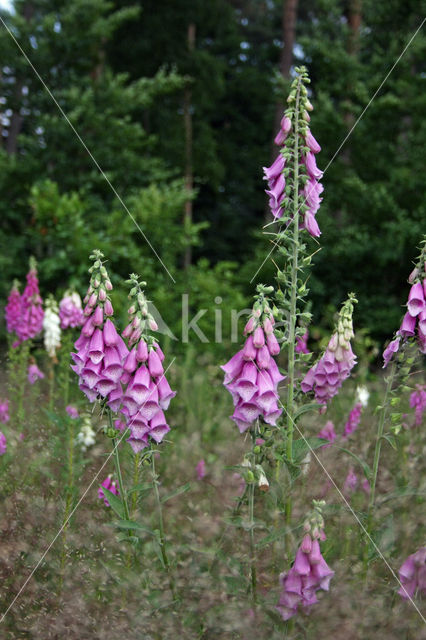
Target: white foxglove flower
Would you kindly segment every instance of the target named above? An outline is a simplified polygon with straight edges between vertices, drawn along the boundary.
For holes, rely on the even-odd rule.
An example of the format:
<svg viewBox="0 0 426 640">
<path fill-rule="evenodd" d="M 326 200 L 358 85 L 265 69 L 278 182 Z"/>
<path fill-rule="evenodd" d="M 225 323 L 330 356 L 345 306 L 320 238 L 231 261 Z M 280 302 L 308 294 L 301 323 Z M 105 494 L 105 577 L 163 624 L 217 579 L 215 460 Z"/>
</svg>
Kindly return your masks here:
<svg viewBox="0 0 426 640">
<path fill-rule="evenodd" d="M 368 402 L 370 394 L 366 386 L 358 386 L 356 390 L 356 400 L 364 407 L 368 406 Z"/>
<path fill-rule="evenodd" d="M 95 443 L 95 432 L 92 427 L 91 420 L 89 416 L 88 416 L 83 419 L 83 423 L 80 431 L 77 436 L 77 442 L 81 447 L 82 451 L 86 451 L 87 448 Z"/>
<path fill-rule="evenodd" d="M 61 341 L 61 336 L 60 321 L 58 313 L 58 305 L 52 296 L 49 296 L 45 305 L 45 312 L 43 320 L 44 340 L 44 345 L 49 356 L 53 358 L 56 354 L 56 350 L 60 347 Z"/>
</svg>

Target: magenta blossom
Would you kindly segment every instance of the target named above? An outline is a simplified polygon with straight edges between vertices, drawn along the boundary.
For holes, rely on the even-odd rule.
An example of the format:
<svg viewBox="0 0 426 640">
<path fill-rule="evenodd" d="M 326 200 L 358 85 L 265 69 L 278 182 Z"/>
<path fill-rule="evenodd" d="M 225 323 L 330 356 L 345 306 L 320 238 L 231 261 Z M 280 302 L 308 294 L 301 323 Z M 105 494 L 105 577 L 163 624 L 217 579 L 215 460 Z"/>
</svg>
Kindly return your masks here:
<svg viewBox="0 0 426 640">
<path fill-rule="evenodd" d="M 421 426 L 423 419 L 423 415 L 426 411 L 426 385 L 416 385 L 416 390 L 410 394 L 410 407 L 415 409 L 415 417 L 414 426 Z"/>
<path fill-rule="evenodd" d="M 6 437 L 0 430 L 0 455 L 2 455 L 6 453 L 7 447 L 7 442 Z"/>
<path fill-rule="evenodd" d="M 318 602 L 316 594 L 318 590 L 328 591 L 331 578 L 334 574 L 325 561 L 321 553 L 318 537 L 312 538 L 311 533 L 306 533 L 297 552 L 294 564 L 288 572 L 280 574 L 280 582 L 282 591 L 277 608 L 284 620 L 288 620 L 295 615 L 300 607 L 306 610 Z"/>
<path fill-rule="evenodd" d="M 21 342 L 33 338 L 42 330 L 44 314 L 41 297 L 39 291 L 36 263 L 34 259 L 30 259 L 30 269 L 26 277 L 27 283 L 21 298 L 21 311 L 19 321 L 15 330 Z"/>
<path fill-rule="evenodd" d="M 303 335 L 304 336 L 297 336 L 296 339 L 295 351 L 298 353 L 302 353 L 306 354 L 310 353 L 307 344 L 309 333 L 307 329 Z"/>
<path fill-rule="evenodd" d="M 101 486 L 108 490 L 112 493 L 117 496 L 119 495 L 119 491 L 116 485 L 115 481 L 113 481 L 110 475 L 102 482 Z M 106 506 L 110 507 L 108 500 L 102 488 L 98 488 L 98 498 L 103 499 Z"/>
<path fill-rule="evenodd" d="M 362 404 L 359 402 L 355 404 L 350 413 L 347 421 L 344 428 L 344 432 L 343 436 L 346 438 L 356 430 L 360 422 L 362 409 Z"/>
<path fill-rule="evenodd" d="M 128 310 L 129 316 L 129 323 L 122 333 L 123 337 L 127 338 L 130 350 L 123 364 L 126 388 L 123 394 L 120 411 L 125 416 L 127 425 L 130 430 L 130 436 L 127 440 L 136 454 L 149 445 L 150 440 L 159 444 L 170 430 L 164 413 L 168 408 L 171 400 L 176 394 L 171 388 L 167 380 L 163 366 L 164 355 L 159 345 L 149 332 L 158 330 L 157 324 L 148 311 L 148 303 L 142 288 L 146 283 L 140 283 L 137 274 L 131 274 L 129 282 L 133 285 L 129 296 L 133 302 Z"/>
<path fill-rule="evenodd" d="M 61 329 L 73 328 L 83 326 L 84 318 L 81 299 L 78 293 L 67 291 L 59 304 L 59 313 Z"/>
<path fill-rule="evenodd" d="M 299 157 L 300 171 L 308 178 L 299 194 L 300 202 L 300 228 L 305 229 L 314 237 L 320 236 L 321 232 L 315 217 L 322 200 L 321 195 L 323 188 L 319 181 L 324 173 L 316 165 L 315 155 L 322 149 L 307 126 L 305 139 L 299 131 L 299 149 L 302 150 Z M 286 178 L 291 168 L 287 160 L 289 148 L 293 146 L 293 141 L 296 134 L 293 130 L 293 123 L 289 116 L 295 117 L 290 108 L 289 113 L 282 118 L 280 130 L 275 138 L 275 143 L 281 147 L 280 153 L 270 167 L 263 167 L 264 179 L 268 181 L 268 188 L 265 193 L 269 196 L 269 205 L 274 219 L 282 218 L 286 195 Z M 309 117 L 305 110 L 304 115 L 307 124 Z"/>
<path fill-rule="evenodd" d="M 349 471 L 345 480 L 343 489 L 343 493 L 347 495 L 354 492 L 356 489 L 358 485 L 358 478 L 354 471 L 353 467 L 350 467 Z"/>
<path fill-rule="evenodd" d="M 334 426 L 333 422 L 329 420 L 326 423 L 322 430 L 318 433 L 318 437 L 328 440 L 331 444 L 336 440 L 337 436 Z M 331 446 L 326 444 L 324 448 L 329 446 Z"/>
<path fill-rule="evenodd" d="M 4 423 L 8 422 L 10 418 L 9 413 L 9 404 L 8 399 L 3 399 L 5 400 L 0 401 L 0 422 Z"/>
<path fill-rule="evenodd" d="M 38 379 L 44 379 L 45 376 L 43 372 L 38 368 L 36 364 L 30 364 L 28 367 L 28 379 L 29 383 L 33 385 Z"/>
<path fill-rule="evenodd" d="M 68 405 L 65 410 L 66 410 L 67 414 L 73 419 L 77 419 L 79 418 L 79 414 L 78 410 L 75 406 L 71 405 Z"/>
<path fill-rule="evenodd" d="M 22 304 L 17 282 L 15 281 L 9 295 L 7 303 L 5 310 L 6 324 L 8 333 L 17 332 L 20 320 L 21 314 L 21 310 Z"/>
<path fill-rule="evenodd" d="M 205 467 L 205 463 L 204 459 L 202 459 L 197 463 L 196 467 L 196 471 L 198 479 L 201 480 L 205 477 L 206 473 Z"/>
<path fill-rule="evenodd" d="M 399 570 L 399 575 L 402 586 L 398 591 L 398 593 L 404 600 L 415 598 L 416 592 L 420 595 L 426 595 L 426 547 L 422 547 L 416 552 L 407 558 Z"/>
<path fill-rule="evenodd" d="M 94 261 L 94 266 L 90 269 L 91 275 L 90 284 L 85 299 L 86 306 L 84 310 L 85 320 L 80 336 L 75 343 L 76 352 L 71 354 L 74 363 L 71 367 L 79 377 L 79 386 L 90 402 L 94 402 L 99 398 L 106 398 L 108 406 L 115 412 L 119 409 L 123 392 L 121 382 L 126 380 L 123 364 L 128 355 L 128 350 L 123 340 L 119 335 L 111 318 L 113 314 L 113 309 L 109 296 L 112 286 L 105 267 L 102 263 L 103 254 L 96 249 L 91 256 Z"/>
<path fill-rule="evenodd" d="M 247 430 L 257 418 L 262 417 L 268 424 L 275 425 L 283 410 L 278 407 L 279 396 L 278 391 L 278 384 L 285 378 L 280 373 L 274 358 L 280 351 L 280 347 L 274 333 L 274 319 L 267 302 L 264 297 L 254 304 L 252 313 L 246 325 L 244 332 L 247 337 L 244 347 L 233 356 L 226 364 L 221 367 L 225 374 L 224 385 L 231 393 L 235 408 L 232 418 L 237 425 L 241 433 Z"/>
<path fill-rule="evenodd" d="M 324 406 L 336 395 L 344 380 L 349 377 L 350 373 L 356 362 L 356 358 L 352 351 L 350 340 L 354 336 L 352 323 L 353 305 L 356 300 L 351 293 L 348 299 L 344 304 L 339 315 L 337 330 L 332 336 L 324 353 L 317 363 L 312 366 L 305 376 L 301 384 L 301 390 L 305 393 L 313 391 L 317 402 Z"/>
<path fill-rule="evenodd" d="M 426 255 L 426 243 L 425 241 L 417 266 L 410 275 L 409 280 L 411 287 L 408 295 L 407 310 L 403 318 L 399 329 L 396 333 L 396 337 L 392 340 L 383 352 L 384 363 L 383 368 L 386 368 L 393 357 L 407 340 L 412 341 L 416 340 L 421 353 L 426 355 L 426 267 L 425 263 Z"/>
</svg>

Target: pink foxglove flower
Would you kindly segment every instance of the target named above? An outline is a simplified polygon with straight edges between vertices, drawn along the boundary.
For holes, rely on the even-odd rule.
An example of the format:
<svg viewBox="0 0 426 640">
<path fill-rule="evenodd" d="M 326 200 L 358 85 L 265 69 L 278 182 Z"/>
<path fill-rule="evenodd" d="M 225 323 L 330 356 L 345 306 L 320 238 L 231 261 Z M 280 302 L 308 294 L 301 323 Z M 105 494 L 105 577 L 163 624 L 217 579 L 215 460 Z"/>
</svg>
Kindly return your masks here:
<svg viewBox="0 0 426 640">
<path fill-rule="evenodd" d="M 352 351 L 350 340 L 354 336 L 352 323 L 353 305 L 356 300 L 351 293 L 348 299 L 344 304 L 340 313 L 336 332 L 332 336 L 324 353 L 317 363 L 312 366 L 305 376 L 301 384 L 301 388 L 304 393 L 314 392 L 316 401 L 323 405 L 330 401 L 332 397 L 336 395 L 344 380 L 349 377 L 351 371 L 356 362 L 356 358 Z"/>
<path fill-rule="evenodd" d="M 21 314 L 21 296 L 19 292 L 18 285 L 17 281 L 15 281 L 9 295 L 7 303 L 5 310 L 6 324 L 8 333 L 17 332 L 20 320 Z"/>
<path fill-rule="evenodd" d="M 110 504 L 104 492 L 101 487 L 103 487 L 108 490 L 115 495 L 119 496 L 119 490 L 115 483 L 112 479 L 110 475 L 102 482 L 100 489 L 99 487 L 98 492 L 98 498 L 103 499 L 106 506 L 110 508 Z"/>
<path fill-rule="evenodd" d="M 23 341 L 34 338 L 37 334 L 41 332 L 44 314 L 42 306 L 42 300 L 39 291 L 37 271 L 35 259 L 30 258 L 30 269 L 26 277 L 27 283 L 21 298 L 21 312 L 19 322 L 16 328 L 16 332 L 20 341 Z"/>
<path fill-rule="evenodd" d="M 60 346 L 61 342 L 61 336 L 60 321 L 58 313 L 58 305 L 52 296 L 48 296 L 50 297 L 46 300 L 44 317 L 43 319 L 44 341 L 45 349 L 50 357 L 54 358 L 57 350 Z"/>
<path fill-rule="evenodd" d="M 300 112 L 296 114 L 295 107 L 290 105 L 281 121 L 280 129 L 274 141 L 281 148 L 278 156 L 270 167 L 264 167 L 264 179 L 268 181 L 268 189 L 266 193 L 269 197 L 269 205 L 274 219 L 280 219 L 283 215 L 283 209 L 286 205 L 286 185 L 291 179 L 291 172 L 293 168 L 293 160 L 292 156 L 296 135 L 298 135 L 299 161 L 299 171 L 306 179 L 304 186 L 299 190 L 300 214 L 300 228 L 305 229 L 314 237 L 318 237 L 321 233 L 315 217 L 322 200 L 321 195 L 323 188 L 319 181 L 324 173 L 316 165 L 315 155 L 320 152 L 321 148 L 308 127 L 309 117 L 306 111 L 307 103 L 302 106 L 303 99 L 301 97 Z M 296 116 L 298 123 L 298 134 L 295 130 Z M 306 130 L 305 136 L 302 132 L 302 128 Z"/>
<path fill-rule="evenodd" d="M 30 364 L 28 367 L 28 382 L 33 385 L 38 379 L 44 379 L 45 376 L 43 372 L 38 368 L 36 364 Z"/>
<path fill-rule="evenodd" d="M 347 421 L 344 428 L 344 432 L 343 436 L 346 438 L 356 430 L 360 422 L 362 409 L 362 404 L 359 402 L 355 404 L 350 413 Z"/>
<path fill-rule="evenodd" d="M 122 406 L 120 410 L 125 417 L 130 433 L 128 440 L 135 454 L 149 445 L 149 438 L 159 444 L 170 430 L 164 413 L 168 408 L 171 400 L 176 394 L 170 387 L 165 374 L 163 366 L 164 354 L 156 341 L 149 332 L 155 330 L 156 325 L 154 320 L 148 311 L 148 304 L 142 288 L 146 284 L 141 282 L 135 274 L 131 274 L 129 282 L 132 286 L 129 297 L 133 300 L 129 312 L 129 323 L 123 332 L 123 336 L 127 338 L 130 351 L 123 363 L 123 369 L 126 382 L 126 387 L 121 402 Z"/>
<path fill-rule="evenodd" d="M 90 270 L 91 276 L 90 284 L 84 301 L 86 305 L 84 312 L 85 319 L 80 336 L 75 343 L 76 352 L 71 354 L 74 363 L 71 367 L 79 377 L 79 386 L 90 402 L 94 402 L 99 398 L 106 398 L 108 405 L 113 411 L 117 411 L 121 403 L 122 390 L 121 381 L 124 375 L 123 364 L 128 354 L 128 350 L 124 342 L 118 333 L 111 318 L 113 310 L 108 293 L 113 289 L 106 269 L 102 262 L 103 254 L 96 249 L 91 256 L 94 262 Z"/>
<path fill-rule="evenodd" d="M 407 310 L 403 318 L 399 329 L 396 333 L 396 337 L 392 340 L 383 352 L 384 363 L 383 368 L 386 368 L 395 355 L 406 341 L 416 340 L 421 353 L 426 355 L 426 268 L 425 264 L 426 254 L 426 241 L 424 241 L 421 254 L 417 266 L 410 275 L 409 280 L 411 287 L 408 295 Z"/>
<path fill-rule="evenodd" d="M 197 463 L 196 467 L 196 471 L 198 479 L 201 480 L 205 477 L 206 473 L 205 467 L 205 463 L 204 459 L 202 459 Z"/>
<path fill-rule="evenodd" d="M 358 478 L 354 471 L 353 467 L 350 467 L 349 471 L 345 480 L 343 489 L 343 493 L 347 495 L 354 492 L 356 489 L 358 485 Z"/>
<path fill-rule="evenodd" d="M 2 455 L 6 453 L 7 447 L 7 442 L 6 437 L 0 430 L 0 455 Z"/>
<path fill-rule="evenodd" d="M 71 405 L 68 405 L 65 410 L 66 410 L 67 414 L 73 419 L 77 419 L 79 418 L 79 414 L 78 410 L 75 406 Z"/>
<path fill-rule="evenodd" d="M 322 528 L 308 523 L 305 526 L 306 533 L 297 552 L 294 563 L 289 572 L 280 574 L 280 582 L 282 590 L 277 608 L 283 619 L 287 620 L 296 615 L 299 609 L 307 610 L 318 601 L 316 594 L 319 590 L 328 591 L 331 579 L 334 573 L 327 564 L 321 553 L 319 541 L 326 538 Z"/>
<path fill-rule="evenodd" d="M 304 336 L 297 336 L 296 339 L 295 352 L 307 354 L 310 353 L 307 344 L 309 333 L 307 329 L 303 335 Z"/>
<path fill-rule="evenodd" d="M 334 426 L 333 422 L 329 420 L 326 423 L 322 430 L 318 433 L 318 437 L 328 440 L 330 444 L 334 442 L 336 440 L 337 436 Z M 326 448 L 330 445 L 325 445 Z"/>
<path fill-rule="evenodd" d="M 410 407 L 415 409 L 415 417 L 414 426 L 421 426 L 423 419 L 423 415 L 426 411 L 426 385 L 416 385 L 416 390 L 410 394 Z"/>
<path fill-rule="evenodd" d="M 274 358 L 279 353 L 280 348 L 274 333 L 274 319 L 266 298 L 261 294 L 254 307 L 243 334 L 247 336 L 244 348 L 236 353 L 226 364 L 221 367 L 225 374 L 224 385 L 231 393 L 235 408 L 232 418 L 237 425 L 241 433 L 247 430 L 257 418 L 261 417 L 268 423 L 274 426 L 282 411 L 278 406 L 278 384 L 285 378 L 280 373 Z"/>
<path fill-rule="evenodd" d="M 418 551 L 407 558 L 399 570 L 399 575 L 402 586 L 398 591 L 398 593 L 402 598 L 406 600 L 414 598 L 417 592 L 420 595 L 426 595 L 426 547 L 422 547 Z"/>
<path fill-rule="evenodd" d="M 8 399 L 3 399 L 5 400 L 0 401 L 0 422 L 2 423 L 6 423 L 10 420 L 9 411 L 9 404 Z"/>
<path fill-rule="evenodd" d="M 84 321 L 84 317 L 81 299 L 78 293 L 69 291 L 66 291 L 59 305 L 59 314 L 61 326 L 61 329 L 74 328 L 82 326 Z"/>
</svg>

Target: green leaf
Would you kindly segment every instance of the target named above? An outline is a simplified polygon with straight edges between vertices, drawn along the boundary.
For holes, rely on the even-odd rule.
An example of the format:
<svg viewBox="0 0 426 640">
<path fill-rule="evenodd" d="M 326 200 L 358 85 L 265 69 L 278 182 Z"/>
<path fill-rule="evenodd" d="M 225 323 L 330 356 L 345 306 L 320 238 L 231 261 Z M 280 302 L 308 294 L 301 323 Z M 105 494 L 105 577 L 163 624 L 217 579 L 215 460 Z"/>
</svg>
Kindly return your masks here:
<svg viewBox="0 0 426 640">
<path fill-rule="evenodd" d="M 310 437 L 306 438 L 301 438 L 293 441 L 293 459 L 295 463 L 299 463 L 303 461 L 307 454 L 310 450 L 314 450 L 329 443 L 329 441 L 325 439 L 316 437 Z"/>
<path fill-rule="evenodd" d="M 368 481 L 370 482 L 372 473 L 370 468 L 369 465 L 358 456 L 349 450 L 345 448 L 334 445 L 332 445 L 348 454 L 356 460 L 362 468 L 365 476 Z"/>
<path fill-rule="evenodd" d="M 395 439 L 392 435 L 388 434 L 383 434 L 382 437 L 382 439 L 386 440 L 395 451 L 397 448 L 396 444 Z"/>
<path fill-rule="evenodd" d="M 305 413 L 319 409 L 321 405 L 317 403 L 311 403 L 303 405 L 296 411 L 296 412 L 294 416 L 294 422 L 302 415 Z"/>
<path fill-rule="evenodd" d="M 124 520 L 124 511 L 121 499 L 114 494 L 109 490 L 102 486 L 100 486 L 112 509 L 118 515 L 121 520 Z"/>
<path fill-rule="evenodd" d="M 122 519 L 122 520 L 110 524 L 116 528 L 137 531 L 141 531 L 149 534 L 156 537 L 156 532 L 141 524 L 136 521 Z"/>
<path fill-rule="evenodd" d="M 164 503 L 169 500 L 176 496 L 186 492 L 190 489 L 191 484 L 189 483 L 185 483 L 187 484 L 183 485 L 171 493 L 161 499 L 161 502 Z"/>
</svg>

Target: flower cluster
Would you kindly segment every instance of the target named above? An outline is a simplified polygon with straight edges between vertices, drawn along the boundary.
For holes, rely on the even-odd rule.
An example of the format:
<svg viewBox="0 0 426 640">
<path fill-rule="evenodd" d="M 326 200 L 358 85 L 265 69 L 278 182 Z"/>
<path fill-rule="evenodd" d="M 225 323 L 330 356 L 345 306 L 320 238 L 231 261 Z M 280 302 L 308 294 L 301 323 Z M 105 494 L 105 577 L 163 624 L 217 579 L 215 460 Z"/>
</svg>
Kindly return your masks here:
<svg viewBox="0 0 426 640">
<path fill-rule="evenodd" d="M 357 402 L 352 409 L 349 414 L 348 419 L 345 425 L 344 430 L 343 436 L 346 438 L 356 430 L 360 422 L 362 409 L 363 404 L 362 406 L 361 402 Z"/>
<path fill-rule="evenodd" d="M 300 607 L 306 610 L 319 601 L 315 593 L 319 590 L 328 591 L 331 578 L 334 574 L 325 561 L 321 553 L 319 541 L 325 539 L 322 517 L 320 510 L 323 503 L 314 501 L 316 507 L 312 518 L 305 522 L 305 535 L 297 552 L 294 564 L 288 572 L 280 574 L 280 582 L 282 590 L 277 608 L 284 620 L 288 620 L 295 615 Z"/>
<path fill-rule="evenodd" d="M 37 334 L 41 332 L 44 314 L 42 306 L 42 300 L 39 291 L 36 263 L 34 259 L 30 257 L 30 269 L 26 277 L 27 283 L 21 298 L 21 303 L 20 316 L 16 332 L 20 341 L 23 341 L 34 338 Z"/>
<path fill-rule="evenodd" d="M 416 427 L 422 425 L 423 415 L 426 411 L 426 385 L 416 385 L 416 390 L 410 394 L 410 407 L 415 409 L 415 419 L 414 423 Z"/>
<path fill-rule="evenodd" d="M 66 291 L 59 305 L 59 313 L 61 329 L 74 328 L 82 326 L 84 321 L 84 317 L 81 299 L 78 293 L 69 291 Z"/>
<path fill-rule="evenodd" d="M 5 400 L 0 401 L 0 422 L 4 423 L 8 422 L 10 418 L 9 413 L 9 404 L 8 399 L 3 399 Z"/>
<path fill-rule="evenodd" d="M 316 401 L 324 405 L 336 394 L 342 383 L 349 375 L 356 362 L 356 358 L 352 351 L 350 340 L 354 336 L 352 323 L 353 305 L 356 301 L 352 293 L 344 304 L 340 312 L 336 331 L 332 336 L 324 353 L 317 363 L 311 367 L 305 376 L 301 384 L 301 388 L 304 393 L 314 391 Z"/>
<path fill-rule="evenodd" d="M 91 403 L 99 397 L 103 398 L 107 397 L 109 406 L 121 401 L 122 391 L 120 380 L 123 373 L 123 361 L 127 356 L 128 350 L 110 318 L 113 314 L 113 308 L 108 293 L 112 288 L 107 271 L 102 262 L 103 253 L 95 250 L 91 257 L 95 262 L 89 270 L 91 277 L 90 283 L 85 300 L 86 306 L 84 310 L 85 320 L 80 336 L 75 343 L 76 353 L 70 354 L 75 364 L 70 367 L 79 375 L 79 386 Z"/>
<path fill-rule="evenodd" d="M 170 429 L 163 412 L 168 409 L 171 400 L 176 394 L 170 387 L 165 375 L 162 363 L 164 359 L 164 355 L 158 344 L 150 334 L 149 330 L 154 331 L 158 328 L 154 319 L 148 311 L 148 302 L 142 289 L 146 283 L 140 282 L 136 274 L 131 274 L 129 282 L 132 286 L 129 297 L 132 301 L 129 311 L 129 323 L 123 332 L 123 337 L 128 339 L 129 351 L 123 365 L 125 379 L 127 386 L 123 394 L 121 412 L 125 417 L 131 434 L 128 441 L 136 453 L 148 446 L 150 436 L 158 444 Z"/>
<path fill-rule="evenodd" d="M 418 265 L 410 275 L 409 281 L 412 285 L 408 296 L 407 309 L 395 338 L 387 346 L 383 353 L 384 364 L 382 368 L 386 368 L 393 357 L 399 350 L 403 342 L 410 338 L 417 338 L 419 349 L 422 354 L 426 354 L 426 245 L 426 241 L 424 241 L 421 256 L 420 254 Z"/>
<path fill-rule="evenodd" d="M 304 334 L 301 336 L 296 336 L 295 352 L 298 353 L 310 354 L 307 344 L 309 333 L 307 329 Z"/>
<path fill-rule="evenodd" d="M 417 591 L 423 595 L 426 595 L 426 547 L 422 547 L 418 551 L 407 558 L 399 570 L 399 575 L 402 586 L 398 591 L 398 594 L 404 599 L 410 599 L 414 597 Z"/>
<path fill-rule="evenodd" d="M 310 120 L 308 110 L 312 110 L 312 106 L 307 98 L 307 92 L 304 82 L 310 82 L 305 72 L 300 70 L 299 76 L 294 82 L 288 99 L 289 105 L 280 123 L 280 129 L 274 141 L 281 149 L 279 155 L 270 167 L 264 167 L 264 179 L 268 181 L 269 189 L 265 191 L 269 197 L 269 205 L 274 219 L 280 219 L 283 215 L 283 208 L 287 208 L 287 199 L 288 189 L 292 183 L 291 171 L 293 170 L 295 147 L 297 143 L 298 155 L 297 162 L 299 175 L 303 176 L 304 187 L 300 194 L 301 198 L 300 209 L 301 213 L 299 227 L 305 229 L 314 237 L 318 237 L 321 233 L 315 217 L 322 200 L 320 196 L 324 188 L 319 181 L 324 173 L 316 165 L 315 154 L 319 153 L 321 148 L 309 129 L 308 124 Z"/>
<path fill-rule="evenodd" d="M 38 379 L 44 379 L 44 374 L 38 367 L 35 363 L 28 365 L 27 378 L 28 376 L 28 382 L 33 385 Z"/>
<path fill-rule="evenodd" d="M 91 420 L 90 416 L 86 416 L 83 420 L 83 425 L 82 423 L 81 429 L 76 438 L 77 442 L 80 446 L 83 452 L 90 446 L 95 445 L 95 432 L 92 427 Z"/>
<path fill-rule="evenodd" d="M 103 487 L 115 495 L 119 495 L 119 491 L 116 485 L 115 481 L 113 481 L 110 475 L 101 483 L 101 487 Z M 98 498 L 103 499 L 106 506 L 110 507 L 109 503 L 102 488 L 98 488 Z"/>
<path fill-rule="evenodd" d="M 56 354 L 56 350 L 60 347 L 61 341 L 61 336 L 60 321 L 58 313 L 58 305 L 52 296 L 48 296 L 50 297 L 46 300 L 44 318 L 43 317 L 44 340 L 45 349 L 50 357 L 54 358 Z"/>
<path fill-rule="evenodd" d="M 333 422 L 329 420 L 326 423 L 322 430 L 318 433 L 318 437 L 328 440 L 330 444 L 334 442 L 336 440 L 337 436 L 334 426 Z M 326 448 L 330 445 L 325 445 Z"/>
<path fill-rule="evenodd" d="M 10 292 L 5 310 L 6 324 L 8 333 L 18 332 L 18 330 L 21 314 L 21 296 L 19 292 L 18 285 L 17 281 L 14 281 L 12 288 Z"/>
<path fill-rule="evenodd" d="M 237 425 L 241 433 L 247 430 L 258 417 L 262 416 L 265 421 L 273 426 L 282 412 L 278 407 L 278 384 L 285 378 L 280 373 L 274 358 L 281 350 L 274 333 L 274 319 L 266 298 L 261 293 L 254 305 L 253 310 L 244 330 L 244 334 L 247 338 L 242 350 L 238 351 L 227 363 L 221 367 L 225 374 L 224 385 L 230 392 L 233 398 L 235 409 L 231 417 Z"/>
<path fill-rule="evenodd" d="M 71 405 L 67 405 L 65 409 L 68 415 L 73 419 L 77 419 L 79 418 L 79 414 L 78 410 L 75 406 Z"/>
<path fill-rule="evenodd" d="M 0 430 L 0 455 L 2 455 L 6 453 L 7 447 L 7 441 L 5 436 Z"/>
<path fill-rule="evenodd" d="M 343 493 L 347 495 L 354 492 L 356 489 L 358 485 L 358 478 L 352 466 L 351 466 L 346 477 L 343 488 Z"/>
</svg>

